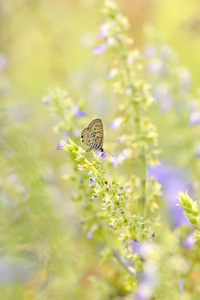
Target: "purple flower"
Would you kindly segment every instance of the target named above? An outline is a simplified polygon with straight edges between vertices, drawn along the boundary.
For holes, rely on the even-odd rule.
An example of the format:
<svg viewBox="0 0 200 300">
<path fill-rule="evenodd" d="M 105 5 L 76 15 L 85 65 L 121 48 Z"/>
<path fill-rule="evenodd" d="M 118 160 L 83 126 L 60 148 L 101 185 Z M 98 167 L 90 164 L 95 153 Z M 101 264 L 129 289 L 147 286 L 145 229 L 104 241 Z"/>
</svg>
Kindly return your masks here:
<svg viewBox="0 0 200 300">
<path fill-rule="evenodd" d="M 193 126 L 200 125 L 200 112 L 198 111 L 193 111 L 192 113 L 191 111 L 189 122 L 190 126 Z"/>
<path fill-rule="evenodd" d="M 70 132 L 65 132 L 65 136 L 68 137 L 70 137 Z"/>
<path fill-rule="evenodd" d="M 199 143 L 195 145 L 194 155 L 196 158 L 200 158 L 200 143 Z"/>
<path fill-rule="evenodd" d="M 168 97 L 164 99 L 165 100 L 161 102 L 160 105 L 160 111 L 165 114 L 171 110 L 173 106 L 173 99 L 170 97 Z"/>
<path fill-rule="evenodd" d="M 107 155 L 105 151 L 100 155 L 100 159 L 104 160 L 107 156 Z"/>
<path fill-rule="evenodd" d="M 194 112 L 198 110 L 198 108 L 197 104 L 193 98 L 192 101 L 191 99 L 189 105 L 188 103 L 188 108 L 190 113 Z"/>
<path fill-rule="evenodd" d="M 131 242 L 130 246 L 134 253 L 136 253 L 141 259 L 145 260 L 148 256 L 149 255 L 154 251 L 153 247 L 153 243 L 149 242 L 139 242 L 135 240 L 132 242 Z"/>
<path fill-rule="evenodd" d="M 141 247 L 142 247 L 141 243 L 137 242 L 139 241 L 134 240 L 131 244 L 131 247 L 134 253 L 138 254 L 140 257 L 141 251 Z"/>
<path fill-rule="evenodd" d="M 89 239 L 93 238 L 93 232 L 95 232 L 98 228 L 99 227 L 95 224 L 93 225 L 88 229 L 90 230 L 86 233 L 86 237 Z"/>
<path fill-rule="evenodd" d="M 129 157 L 130 153 L 128 149 L 124 149 L 119 155 L 115 157 L 111 157 L 111 164 L 114 166 L 118 165 L 120 163 Z"/>
<path fill-rule="evenodd" d="M 64 144 L 66 143 L 66 139 L 61 139 L 59 143 L 56 148 L 58 150 L 64 149 L 63 148 Z"/>
<path fill-rule="evenodd" d="M 171 50 L 169 46 L 167 45 L 162 45 L 160 50 L 162 58 L 164 59 L 168 59 L 171 54 Z"/>
<path fill-rule="evenodd" d="M 101 28 L 100 33 L 99 31 L 98 37 L 99 39 L 103 39 L 107 37 L 108 33 L 109 25 L 107 24 L 102 24 L 100 28 Z"/>
<path fill-rule="evenodd" d="M 149 59 L 153 58 L 156 54 L 156 50 L 154 46 L 152 45 L 147 46 L 144 50 L 144 56 Z"/>
<path fill-rule="evenodd" d="M 193 238 L 194 237 L 194 233 L 190 233 L 187 237 L 183 244 L 183 248 L 192 248 L 190 247 L 194 246 L 195 242 Z"/>
<path fill-rule="evenodd" d="M 187 69 L 183 69 L 180 74 L 179 77 L 180 75 L 179 79 L 180 77 L 180 86 L 183 91 L 188 91 L 190 89 L 191 85 L 191 75 L 190 73 Z"/>
<path fill-rule="evenodd" d="M 89 182 L 91 186 L 95 185 L 95 178 L 94 177 L 90 177 L 89 180 Z"/>
<path fill-rule="evenodd" d="M 165 85 L 159 85 L 155 90 L 154 95 L 154 99 L 159 103 L 161 112 L 166 113 L 172 109 L 173 105 L 173 99 L 171 94 L 168 89 Z"/>
<path fill-rule="evenodd" d="M 179 280 L 178 283 L 178 287 L 180 295 L 181 294 L 184 292 L 184 287 L 185 283 L 184 280 Z"/>
<path fill-rule="evenodd" d="M 132 93 L 131 88 L 127 88 L 125 91 L 126 96 L 127 95 L 131 95 L 131 91 Z"/>
<path fill-rule="evenodd" d="M 88 115 L 84 112 L 79 110 L 79 107 L 76 105 L 71 105 L 72 113 L 73 111 L 74 116 L 79 117 L 84 117 Z"/>
<path fill-rule="evenodd" d="M 86 238 L 91 239 L 93 238 L 93 236 L 91 232 L 88 232 L 85 234 Z"/>
<path fill-rule="evenodd" d="M 10 285 L 22 283 L 27 282 L 33 274 L 34 272 L 34 268 L 30 266 L 30 264 L 28 262 L 20 260 L 16 260 L 9 258 L 5 258 L 0 261 L 0 283 L 4 285 Z"/>
<path fill-rule="evenodd" d="M 101 45 L 94 48 L 92 50 L 93 53 L 98 55 L 102 54 L 106 51 L 107 47 L 106 44 L 101 44 Z"/>
<path fill-rule="evenodd" d="M 186 170 L 182 168 L 176 168 L 169 165 L 163 164 L 159 166 L 149 168 L 148 173 L 149 171 L 149 177 L 154 177 L 162 186 L 164 199 L 167 206 L 166 214 L 170 222 L 173 227 L 182 226 L 180 225 L 189 223 L 188 219 L 184 216 L 182 207 L 175 205 L 179 203 L 176 197 L 178 191 L 184 190 L 188 190 L 192 195 L 192 188 L 191 184 L 188 179 L 188 175 Z"/>
<path fill-rule="evenodd" d="M 135 300 L 148 300 L 152 299 L 153 293 L 158 281 L 157 278 L 157 273 L 155 265 L 156 264 L 152 261 L 148 261 L 148 262 L 144 264 L 144 270 L 140 279 L 135 295 Z"/>
<path fill-rule="evenodd" d="M 4 72 L 6 70 L 7 66 L 7 60 L 6 56 L 2 53 L 0 53 L 0 72 Z"/>
<path fill-rule="evenodd" d="M 116 45 L 116 41 L 115 38 L 111 37 L 109 39 L 108 37 L 107 43 L 109 47 L 111 47 L 115 45 Z"/>
<path fill-rule="evenodd" d="M 51 102 L 51 96 L 49 95 L 46 96 L 41 99 L 41 102 L 46 105 L 49 105 Z"/>
<path fill-rule="evenodd" d="M 73 136 L 76 138 L 80 137 L 80 131 L 76 130 L 78 129 L 73 129 Z"/>
<path fill-rule="evenodd" d="M 109 126 L 110 128 L 115 129 L 119 127 L 122 121 L 122 119 L 121 118 L 117 118 L 113 120 L 113 121 Z"/>
<path fill-rule="evenodd" d="M 155 60 L 151 61 L 147 67 L 147 73 L 150 75 L 165 75 L 166 73 L 166 67 L 160 59 L 153 59 Z"/>
<path fill-rule="evenodd" d="M 107 73 L 106 76 L 107 79 L 111 79 L 117 74 L 117 70 L 115 69 L 111 69 L 113 70 L 109 70 L 111 71 Z"/>
</svg>

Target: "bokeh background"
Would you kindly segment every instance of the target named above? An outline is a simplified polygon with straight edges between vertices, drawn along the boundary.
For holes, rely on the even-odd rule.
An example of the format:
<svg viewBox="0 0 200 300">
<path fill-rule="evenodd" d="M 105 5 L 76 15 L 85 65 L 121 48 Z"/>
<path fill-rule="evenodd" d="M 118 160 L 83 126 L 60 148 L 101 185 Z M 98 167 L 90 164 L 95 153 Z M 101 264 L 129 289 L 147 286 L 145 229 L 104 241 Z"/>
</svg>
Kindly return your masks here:
<svg viewBox="0 0 200 300">
<path fill-rule="evenodd" d="M 92 53 L 92 49 L 97 45 L 97 36 L 102 19 L 101 9 L 103 2 L 95 0 L 33 0 L 0 0 L 0 126 L 1 162 L 0 203 L 0 275 L 1 299 L 107 299 L 108 290 L 113 289 L 113 299 L 121 299 L 123 292 L 119 293 L 120 278 L 113 279 L 109 262 L 99 265 L 98 243 L 83 234 L 80 226 L 81 210 L 72 200 L 74 185 L 63 180 L 62 176 L 66 173 L 70 174 L 71 170 L 66 157 L 54 150 L 63 136 L 54 134 L 52 128 L 58 120 L 51 115 L 41 99 L 50 89 L 58 86 L 67 91 L 76 99 L 82 100 L 89 119 L 99 116 L 103 119 L 105 126 L 105 141 L 109 141 L 109 136 L 116 138 L 119 133 L 108 127 L 115 117 L 115 99 L 105 77 L 106 69 L 105 59 Z M 199 97 L 200 43 L 200 0 L 153 0 L 117 0 L 118 4 L 123 14 L 127 16 L 131 25 L 129 31 L 130 36 L 134 39 L 136 47 L 144 53 L 148 46 L 154 44 L 157 48 L 167 44 L 177 58 L 177 65 L 182 66 L 190 72 L 189 80 L 191 97 L 191 104 L 194 97 Z M 199 138 L 199 119 L 192 126 L 189 114 L 185 114 L 185 103 L 182 113 L 170 108 L 164 111 L 157 106 L 152 108 L 150 115 L 159 132 L 159 147 L 162 151 L 159 158 L 162 163 L 160 170 L 149 170 L 162 182 L 169 214 L 179 190 L 186 189 L 195 197 L 199 196 L 198 173 L 200 149 L 197 149 Z M 184 216 L 179 219 L 177 210 L 170 226 L 175 227 L 185 222 Z M 156 86 L 160 79 L 146 74 L 148 80 Z M 147 24 L 153 28 L 154 35 L 146 34 L 144 29 Z M 116 286 L 119 294 L 115 296 Z"/>
</svg>

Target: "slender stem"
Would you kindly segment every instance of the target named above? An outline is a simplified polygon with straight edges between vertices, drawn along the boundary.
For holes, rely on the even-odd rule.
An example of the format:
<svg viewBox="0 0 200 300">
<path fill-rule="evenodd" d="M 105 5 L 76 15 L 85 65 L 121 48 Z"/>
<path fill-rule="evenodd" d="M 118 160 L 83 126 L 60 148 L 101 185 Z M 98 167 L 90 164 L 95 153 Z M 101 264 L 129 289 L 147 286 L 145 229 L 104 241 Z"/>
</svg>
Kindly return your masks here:
<svg viewBox="0 0 200 300">
<path fill-rule="evenodd" d="M 133 276 L 135 277 L 136 273 L 135 269 L 131 266 L 125 261 L 124 261 L 116 250 L 113 250 L 113 254 L 124 269 L 128 272 Z"/>
<path fill-rule="evenodd" d="M 68 126 L 68 122 L 69 123 L 66 117 L 66 115 L 63 108 L 60 106 L 59 100 L 55 97 L 55 102 L 59 113 L 62 117 L 65 125 L 67 129 Z"/>
<path fill-rule="evenodd" d="M 141 185 L 141 196 L 139 206 L 140 216 L 145 216 L 145 208 L 146 190 L 146 162 L 145 151 L 144 146 L 141 147 L 142 151 L 142 154 L 140 159 L 141 161 L 140 169 Z"/>
<path fill-rule="evenodd" d="M 144 217 L 145 215 L 145 211 L 146 191 L 146 162 L 145 149 L 142 141 L 141 140 L 141 135 L 140 114 L 140 110 L 139 103 L 137 102 L 133 101 L 134 105 L 135 117 L 135 124 L 137 135 L 138 142 L 139 146 L 139 157 L 140 161 L 139 170 L 141 181 L 140 199 L 139 206 L 139 212 L 140 216 Z M 131 88 L 131 92 L 133 99 L 134 100 L 135 91 L 134 87 L 132 83 L 131 72 L 129 67 L 127 63 L 127 59 L 126 55 L 123 54 L 123 58 L 129 82 Z"/>
<path fill-rule="evenodd" d="M 101 231 L 102 237 L 105 243 L 110 249 L 112 251 L 113 255 L 124 269 L 128 272 L 133 276 L 135 277 L 136 273 L 134 268 L 130 265 L 129 266 L 128 261 L 126 261 L 121 257 L 116 249 L 114 249 L 113 244 L 109 236 L 108 236 L 106 231 L 102 229 Z"/>
</svg>

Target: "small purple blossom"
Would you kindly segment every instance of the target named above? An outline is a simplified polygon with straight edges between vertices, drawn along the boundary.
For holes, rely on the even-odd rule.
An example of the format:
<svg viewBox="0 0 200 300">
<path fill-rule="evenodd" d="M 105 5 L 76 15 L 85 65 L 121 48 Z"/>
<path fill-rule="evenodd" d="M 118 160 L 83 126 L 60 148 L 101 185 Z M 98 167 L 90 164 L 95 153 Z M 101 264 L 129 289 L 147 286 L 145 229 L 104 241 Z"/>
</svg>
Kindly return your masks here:
<svg viewBox="0 0 200 300">
<path fill-rule="evenodd" d="M 190 89 L 191 85 L 191 72 L 190 74 L 189 70 L 185 69 L 183 69 L 179 75 L 180 84 L 181 90 L 186 91 L 188 91 Z"/>
<path fill-rule="evenodd" d="M 148 261 L 148 262 L 144 264 L 144 270 L 141 277 L 139 282 L 138 287 L 135 294 L 135 300 L 148 300 L 152 299 L 152 294 L 153 296 L 154 289 L 157 285 L 158 281 L 157 276 L 157 272 L 155 264 L 153 261 Z"/>
<path fill-rule="evenodd" d="M 198 110 L 198 107 L 196 102 L 195 99 L 194 99 L 190 100 L 190 101 L 188 105 L 188 108 L 190 113 L 194 112 Z"/>
<path fill-rule="evenodd" d="M 149 242 L 139 242 L 135 240 L 132 243 L 131 241 L 130 247 L 134 253 L 136 253 L 140 258 L 144 260 L 152 253 L 153 253 L 154 249 L 153 248 L 153 243 Z"/>
<path fill-rule="evenodd" d="M 179 280 L 178 283 L 178 287 L 180 295 L 181 294 L 184 292 L 184 287 L 185 283 L 184 280 Z"/>
<path fill-rule="evenodd" d="M 107 47 L 106 44 L 102 44 L 92 49 L 92 51 L 93 53 L 98 55 L 102 54 L 106 51 Z"/>
<path fill-rule="evenodd" d="M 200 143 L 197 143 L 195 146 L 194 154 L 195 158 L 200 158 Z"/>
<path fill-rule="evenodd" d="M 84 117 L 88 115 L 86 113 L 82 111 L 78 111 L 75 115 L 77 117 Z"/>
<path fill-rule="evenodd" d="M 90 185 L 93 185 L 91 186 L 95 185 L 95 178 L 94 177 L 90 177 L 89 180 Z"/>
<path fill-rule="evenodd" d="M 105 151 L 100 155 L 100 159 L 104 160 L 107 156 L 107 155 Z"/>
<path fill-rule="evenodd" d="M 65 132 L 65 136 L 68 137 L 70 137 L 70 132 Z"/>
<path fill-rule="evenodd" d="M 155 57 L 156 53 L 156 50 L 154 46 L 152 45 L 147 46 L 144 50 L 144 55 L 146 58 L 151 59 L 151 58 Z"/>
<path fill-rule="evenodd" d="M 93 238 L 93 236 L 91 232 L 88 232 L 85 234 L 86 238 L 91 239 Z"/>
<path fill-rule="evenodd" d="M 16 260 L 9 258 L 3 258 L 0 262 L 0 284 L 6 285 L 10 285 L 22 283 L 27 282 L 34 273 L 34 269 L 28 262 L 20 260 Z"/>
<path fill-rule="evenodd" d="M 131 88 L 127 88 L 125 91 L 126 96 L 127 95 L 131 95 L 131 91 L 132 93 Z"/>
<path fill-rule="evenodd" d="M 7 66 L 7 60 L 6 56 L 2 53 L 0 53 L 0 72 L 4 72 L 6 70 Z"/>
<path fill-rule="evenodd" d="M 41 99 L 41 102 L 46 105 L 49 105 L 51 102 L 51 96 L 49 95 L 46 96 Z"/>
<path fill-rule="evenodd" d="M 171 94 L 168 89 L 165 85 L 159 85 L 155 90 L 154 94 L 154 98 L 157 103 L 159 103 L 159 106 L 162 113 L 166 113 L 170 111 L 172 109 L 173 105 L 173 99 Z"/>
<path fill-rule="evenodd" d="M 149 75 L 162 75 L 162 76 L 166 74 L 166 67 L 164 63 L 159 59 L 155 59 L 148 64 L 150 65 L 148 65 L 146 70 Z"/>
<path fill-rule="evenodd" d="M 63 147 L 66 142 L 66 139 L 61 139 L 59 143 L 56 148 L 58 150 L 62 150 Z"/>
<path fill-rule="evenodd" d="M 191 112 L 189 121 L 189 125 L 191 126 L 195 126 L 200 125 L 200 111 L 195 111 Z"/>
<path fill-rule="evenodd" d="M 106 76 L 107 79 L 111 79 L 117 74 L 117 70 L 115 69 L 111 69 L 113 70 L 109 70 L 111 71 L 107 73 Z"/>
<path fill-rule="evenodd" d="M 109 25 L 107 24 L 103 24 L 99 27 L 101 28 L 99 33 L 98 34 L 98 38 L 101 39 L 105 39 L 108 35 Z"/>
<path fill-rule="evenodd" d="M 131 249 L 132 247 L 133 252 L 139 255 L 141 254 L 141 246 L 142 248 L 141 243 L 137 242 L 139 241 L 134 240 L 131 244 Z"/>
<path fill-rule="evenodd" d="M 192 248 L 190 247 L 194 246 L 195 242 L 193 238 L 194 237 L 194 233 L 190 233 L 187 237 L 185 241 L 184 242 L 182 247 L 185 248 Z"/>
<path fill-rule="evenodd" d="M 168 98 L 164 98 L 166 99 L 160 103 L 160 111 L 164 114 L 168 113 L 172 108 L 173 106 L 173 98 L 169 97 Z"/>
<path fill-rule="evenodd" d="M 111 124 L 108 126 L 113 129 L 114 129 L 118 128 L 121 124 L 122 120 L 121 118 L 115 118 Z"/>
<path fill-rule="evenodd" d="M 71 105 L 72 113 L 73 111 L 74 116 L 79 117 L 84 117 L 88 115 L 84 112 L 78 109 L 80 108 L 76 105 Z"/>
<path fill-rule="evenodd" d="M 107 42 L 108 46 L 112 47 L 113 46 L 117 43 L 116 42 L 114 38 L 113 37 L 109 37 L 111 38 L 108 38 Z"/>
<path fill-rule="evenodd" d="M 134 55 L 131 53 L 130 53 L 127 58 L 127 61 L 128 65 L 132 65 L 134 61 Z"/>
<path fill-rule="evenodd" d="M 161 46 L 160 51 L 161 55 L 163 59 L 168 59 L 169 58 L 171 54 L 171 50 L 169 46 L 165 44 Z"/>
<path fill-rule="evenodd" d="M 80 137 L 80 131 L 76 130 L 78 129 L 73 129 L 73 136 L 76 138 Z"/>
<path fill-rule="evenodd" d="M 188 220 L 183 213 L 183 209 L 179 206 L 175 205 L 179 203 L 176 197 L 177 191 L 184 190 L 188 190 L 192 195 L 192 187 L 190 182 L 188 178 L 188 175 L 186 170 L 182 168 L 176 168 L 172 166 L 163 163 L 163 164 L 158 166 L 149 168 L 148 173 L 149 171 L 149 177 L 154 177 L 162 186 L 164 198 L 166 205 L 167 205 L 166 214 L 172 226 L 173 227 L 177 227 L 190 222 Z"/>
<path fill-rule="evenodd" d="M 90 230 L 86 233 L 86 237 L 89 239 L 93 238 L 93 231 L 94 233 L 97 229 L 99 227 L 95 224 L 93 225 L 88 229 Z"/>
<path fill-rule="evenodd" d="M 111 164 L 114 166 L 116 166 L 123 161 L 129 157 L 130 153 L 130 152 L 128 149 L 124 149 L 119 155 L 115 157 L 111 157 Z"/>
</svg>

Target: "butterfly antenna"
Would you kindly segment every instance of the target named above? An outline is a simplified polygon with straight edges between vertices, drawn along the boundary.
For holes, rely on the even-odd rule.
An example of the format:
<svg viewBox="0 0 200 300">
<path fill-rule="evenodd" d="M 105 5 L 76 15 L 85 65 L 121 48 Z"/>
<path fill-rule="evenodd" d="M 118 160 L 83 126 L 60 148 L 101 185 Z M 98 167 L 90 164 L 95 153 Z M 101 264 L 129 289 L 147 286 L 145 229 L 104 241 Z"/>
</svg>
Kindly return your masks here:
<svg viewBox="0 0 200 300">
<path fill-rule="evenodd" d="M 113 157 L 114 157 L 113 153 L 112 155 L 107 149 L 107 152 Z"/>
</svg>

